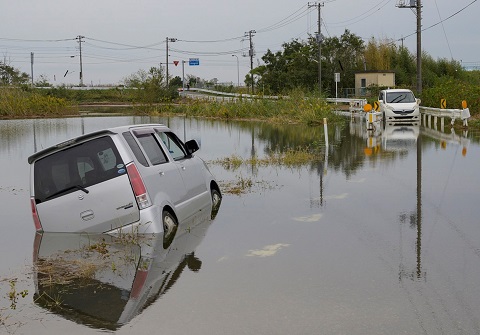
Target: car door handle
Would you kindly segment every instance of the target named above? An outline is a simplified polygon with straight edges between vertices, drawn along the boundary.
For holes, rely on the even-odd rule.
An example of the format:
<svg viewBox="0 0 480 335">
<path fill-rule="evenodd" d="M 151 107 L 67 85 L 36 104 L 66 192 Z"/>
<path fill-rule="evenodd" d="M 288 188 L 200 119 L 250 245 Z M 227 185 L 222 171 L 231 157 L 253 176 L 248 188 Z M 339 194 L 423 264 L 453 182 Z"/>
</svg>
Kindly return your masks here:
<svg viewBox="0 0 480 335">
<path fill-rule="evenodd" d="M 159 173 L 160 176 L 164 176 L 165 174 L 165 172 L 161 171 Z"/>
<path fill-rule="evenodd" d="M 186 167 L 182 165 L 181 168 L 181 169 L 185 171 L 186 169 Z"/>
</svg>

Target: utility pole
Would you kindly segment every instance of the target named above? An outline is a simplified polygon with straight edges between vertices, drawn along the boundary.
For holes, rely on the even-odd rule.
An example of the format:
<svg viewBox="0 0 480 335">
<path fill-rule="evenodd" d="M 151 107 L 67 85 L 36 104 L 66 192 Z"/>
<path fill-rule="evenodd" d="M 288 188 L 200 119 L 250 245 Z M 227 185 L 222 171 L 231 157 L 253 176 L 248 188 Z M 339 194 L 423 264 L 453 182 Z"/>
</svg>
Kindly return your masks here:
<svg viewBox="0 0 480 335">
<path fill-rule="evenodd" d="M 421 8 L 422 8 L 421 4 L 421 0 L 417 0 L 416 7 L 417 29 L 417 94 L 421 96 L 422 92 L 422 61 L 421 38 L 421 23 L 422 17 Z"/>
<path fill-rule="evenodd" d="M 168 59 L 169 55 L 168 42 L 175 42 L 178 40 L 175 38 L 170 38 L 166 37 L 166 86 L 168 89 L 169 85 L 169 73 L 168 69 L 169 63 Z"/>
<path fill-rule="evenodd" d="M 255 54 L 254 53 L 252 38 L 253 36 L 256 32 L 255 30 L 249 30 L 251 31 L 244 33 L 247 35 L 248 33 L 249 43 L 249 53 L 251 69 L 250 76 L 251 74 L 252 88 L 252 96 L 254 93 L 254 79 L 252 71 L 253 71 L 253 58 Z"/>
<path fill-rule="evenodd" d="M 34 84 L 34 77 L 33 70 L 34 58 L 34 54 L 35 53 L 31 52 L 31 83 L 33 88 Z"/>
<path fill-rule="evenodd" d="M 421 0 L 398 0 L 396 7 L 400 8 L 406 8 L 415 9 L 416 19 L 416 26 L 417 48 L 417 86 L 417 94 L 421 96 L 422 90 L 422 59 L 421 36 L 421 30 L 422 25 L 421 24 L 422 17 L 421 8 L 422 10 Z M 402 48 L 403 46 L 403 37 L 402 39 Z M 405 2 L 408 1 L 408 3 Z"/>
<path fill-rule="evenodd" d="M 237 89 L 239 86 L 239 59 L 237 55 L 233 54 L 231 55 L 235 57 L 236 57 L 237 61 Z"/>
<path fill-rule="evenodd" d="M 83 77 L 82 60 L 82 43 L 85 41 L 81 40 L 86 37 L 84 36 L 78 35 L 76 39 L 78 40 L 79 46 L 79 50 L 80 68 L 80 72 L 79 76 L 80 82 L 80 86 L 84 86 L 83 83 Z"/>
<path fill-rule="evenodd" d="M 325 6 L 323 2 L 316 2 L 314 3 L 308 3 L 308 8 L 315 7 L 317 7 L 318 11 L 318 31 L 316 37 L 318 45 L 318 81 L 320 95 L 322 92 L 322 82 L 321 67 L 322 69 L 321 62 L 321 46 L 323 38 L 321 32 L 321 7 Z"/>
</svg>

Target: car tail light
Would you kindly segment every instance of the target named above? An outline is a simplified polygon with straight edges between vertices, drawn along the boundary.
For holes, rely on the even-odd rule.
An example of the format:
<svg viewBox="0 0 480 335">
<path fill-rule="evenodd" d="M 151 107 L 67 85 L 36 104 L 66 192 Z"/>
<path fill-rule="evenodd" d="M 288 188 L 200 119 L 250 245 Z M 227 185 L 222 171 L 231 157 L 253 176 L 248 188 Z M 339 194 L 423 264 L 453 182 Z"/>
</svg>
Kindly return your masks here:
<svg viewBox="0 0 480 335">
<path fill-rule="evenodd" d="M 41 223 L 39 218 L 38 213 L 36 207 L 35 200 L 32 196 L 31 201 L 31 205 L 32 215 L 36 231 L 41 231 L 42 229 Z"/>
<path fill-rule="evenodd" d="M 149 207 L 151 204 L 145 186 L 141 177 L 134 163 L 130 163 L 132 164 L 127 165 L 127 171 L 136 199 L 139 208 L 142 209 Z"/>
<path fill-rule="evenodd" d="M 131 298 L 135 299 L 139 298 L 141 292 L 144 287 L 152 263 L 152 259 L 150 259 L 140 258 L 135 276 L 130 295 Z"/>
</svg>

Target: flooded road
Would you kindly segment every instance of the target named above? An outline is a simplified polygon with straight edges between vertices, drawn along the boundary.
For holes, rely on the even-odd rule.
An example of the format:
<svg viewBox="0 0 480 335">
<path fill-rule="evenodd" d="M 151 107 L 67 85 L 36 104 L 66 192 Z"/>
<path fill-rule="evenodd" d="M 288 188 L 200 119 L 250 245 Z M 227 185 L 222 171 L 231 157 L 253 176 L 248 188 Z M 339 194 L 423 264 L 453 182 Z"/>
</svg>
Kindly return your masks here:
<svg viewBox="0 0 480 335">
<path fill-rule="evenodd" d="M 244 122 L 230 122 L 175 118 L 118 116 L 36 120 L 0 120 L 1 153 L 0 202 L 2 216 L 0 240 L 0 334 L 92 334 L 110 332 L 117 334 L 145 333 L 187 334 L 480 334 L 480 207 L 478 201 L 480 178 L 480 134 L 441 132 L 420 126 L 380 127 L 368 132 L 360 120 L 345 119 L 345 125 L 328 127 L 328 149 L 323 128 Z M 174 239 L 166 243 L 161 235 L 147 241 L 113 240 L 109 236 L 47 234 L 36 236 L 29 203 L 29 168 L 27 157 L 36 151 L 72 137 L 107 127 L 141 123 L 165 123 L 183 139 L 196 139 L 202 144 L 198 155 L 205 160 L 224 191 L 221 207 L 215 219 L 200 217 L 181 223 Z M 274 153 L 307 146 L 317 149 L 318 159 L 304 164 L 280 165 L 270 162 L 259 164 L 258 160 Z M 88 282 L 52 282 L 55 275 L 73 272 L 70 266 L 79 259 L 90 262 L 98 261 L 99 267 L 91 269 Z M 241 158 L 242 164 L 224 164 L 226 159 Z"/>
</svg>

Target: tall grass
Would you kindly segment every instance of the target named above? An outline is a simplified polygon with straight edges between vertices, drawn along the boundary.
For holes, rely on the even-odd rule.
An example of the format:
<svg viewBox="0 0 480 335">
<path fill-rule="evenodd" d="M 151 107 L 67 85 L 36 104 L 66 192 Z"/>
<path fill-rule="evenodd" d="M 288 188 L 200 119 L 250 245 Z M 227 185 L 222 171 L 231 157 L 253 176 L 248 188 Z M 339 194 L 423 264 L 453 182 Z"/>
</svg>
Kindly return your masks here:
<svg viewBox="0 0 480 335">
<path fill-rule="evenodd" d="M 323 99 L 307 96 L 301 92 L 297 91 L 291 93 L 288 98 L 282 98 L 277 100 L 261 99 L 243 99 L 233 102 L 215 102 L 195 101 L 191 103 L 178 106 L 174 109 L 174 112 L 184 113 L 188 116 L 212 117 L 224 119 L 252 119 L 269 120 L 281 123 L 301 123 L 309 125 L 317 125 L 323 123 L 323 118 L 327 118 L 332 121 L 340 118 L 334 113 L 332 107 Z"/>
<path fill-rule="evenodd" d="M 19 88 L 0 88 L 0 117 L 8 117 L 13 118 L 20 117 L 43 116 L 49 116 L 64 115 L 73 112 L 66 100 L 49 96 L 42 95 L 34 92 L 30 92 Z"/>
</svg>

